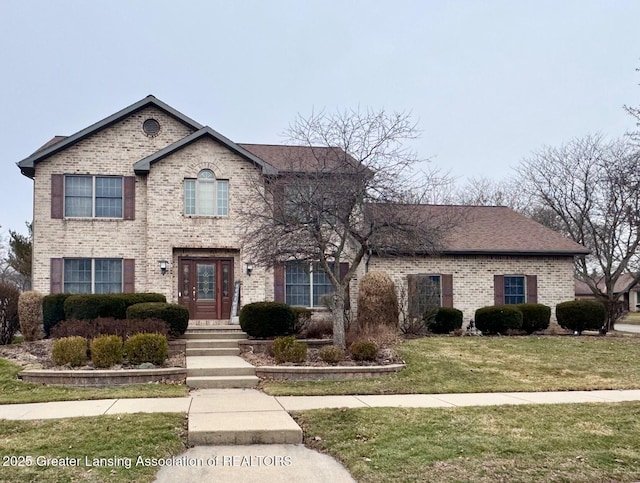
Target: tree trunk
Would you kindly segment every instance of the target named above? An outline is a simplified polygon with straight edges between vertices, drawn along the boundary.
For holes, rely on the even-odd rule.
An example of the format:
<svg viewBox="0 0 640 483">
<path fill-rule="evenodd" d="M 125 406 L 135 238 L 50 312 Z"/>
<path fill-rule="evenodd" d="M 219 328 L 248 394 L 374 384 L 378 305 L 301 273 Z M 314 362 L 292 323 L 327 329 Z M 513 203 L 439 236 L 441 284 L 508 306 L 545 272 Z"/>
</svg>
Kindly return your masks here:
<svg viewBox="0 0 640 483">
<path fill-rule="evenodd" d="M 332 316 L 333 318 L 333 342 L 335 346 L 346 349 L 345 330 L 345 316 L 344 311 L 345 303 L 344 290 L 338 290 L 333 296 Z"/>
</svg>

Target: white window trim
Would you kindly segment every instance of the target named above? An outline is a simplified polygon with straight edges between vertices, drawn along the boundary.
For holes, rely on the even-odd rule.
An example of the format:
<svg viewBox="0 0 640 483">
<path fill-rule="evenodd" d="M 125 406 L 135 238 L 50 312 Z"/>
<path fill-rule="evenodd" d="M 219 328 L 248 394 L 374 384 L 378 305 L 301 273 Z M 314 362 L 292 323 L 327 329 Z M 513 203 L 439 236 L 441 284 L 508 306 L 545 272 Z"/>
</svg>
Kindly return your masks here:
<svg viewBox="0 0 640 483">
<path fill-rule="evenodd" d="M 315 306 L 313 305 L 314 297 L 314 286 L 313 275 L 314 271 L 313 269 L 313 265 L 320 262 L 309 262 L 309 282 L 310 290 L 309 299 L 310 305 L 305 306 L 297 305 L 292 306 L 299 307 L 304 307 L 308 309 L 312 309 L 316 310 L 321 309 L 326 309 L 327 307 L 321 304 Z M 284 299 L 286 302 L 287 298 L 287 289 L 286 276 L 287 264 L 285 263 Z M 291 263 L 296 263 L 295 259 L 288 262 Z M 305 263 L 303 262 L 296 262 L 299 263 Z M 329 263 L 334 263 L 333 261 Z"/>
<path fill-rule="evenodd" d="M 209 180 L 200 180 L 198 177 L 194 178 L 185 178 L 183 184 L 183 199 L 184 207 L 183 212 L 184 216 L 189 217 L 225 218 L 229 217 L 230 205 L 229 201 L 230 197 L 230 184 L 228 179 L 219 179 L 215 176 Z M 199 214 L 199 190 L 200 183 L 212 183 L 214 187 L 213 198 L 213 208 L 214 214 Z M 220 181 L 226 183 L 227 187 L 227 214 L 218 214 L 218 195 L 219 185 Z M 186 183 L 189 182 L 194 182 L 195 186 L 195 198 L 194 207 L 195 213 L 187 213 L 187 198 Z"/>
<path fill-rule="evenodd" d="M 506 277 L 517 277 L 523 279 L 523 291 L 524 303 L 528 303 L 527 294 L 527 276 L 523 274 L 503 274 L 503 305 L 517 305 L 515 304 L 507 304 L 506 299 L 507 299 L 506 288 Z"/>
<path fill-rule="evenodd" d="M 115 175 L 102 175 L 80 174 L 64 174 L 63 193 L 63 213 L 65 219 L 83 219 L 120 220 L 124 219 L 124 177 Z M 121 179 L 121 187 L 122 191 L 121 200 L 121 207 L 122 215 L 119 217 L 112 217 L 96 216 L 96 178 L 117 178 Z M 66 214 L 67 206 L 66 182 L 68 177 L 80 177 L 84 178 L 91 177 L 91 189 L 92 211 L 91 216 L 71 216 Z"/>
<path fill-rule="evenodd" d="M 124 260 L 121 258 L 114 257 L 116 258 L 107 257 L 101 258 L 77 257 L 67 257 L 63 259 L 62 280 L 62 288 L 65 293 L 65 281 L 64 277 L 65 269 L 65 264 L 67 260 L 82 260 L 91 259 L 91 290 L 88 294 L 96 294 L 95 289 L 95 264 L 96 260 L 119 260 L 121 263 L 121 267 L 120 288 L 122 293 L 124 286 Z M 77 295 L 83 295 L 82 293 Z"/>
</svg>

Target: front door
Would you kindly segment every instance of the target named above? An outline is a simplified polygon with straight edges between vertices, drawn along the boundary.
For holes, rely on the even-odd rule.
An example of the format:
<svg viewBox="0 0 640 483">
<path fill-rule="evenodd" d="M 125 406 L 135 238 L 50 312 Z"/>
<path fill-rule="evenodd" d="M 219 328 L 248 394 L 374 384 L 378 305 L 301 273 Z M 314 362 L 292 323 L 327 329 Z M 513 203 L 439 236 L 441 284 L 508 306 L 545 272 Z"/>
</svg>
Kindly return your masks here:
<svg viewBox="0 0 640 483">
<path fill-rule="evenodd" d="M 233 258 L 179 258 L 179 280 L 178 295 L 179 303 L 189 309 L 190 319 L 229 319 L 231 310 L 233 279 Z"/>
</svg>

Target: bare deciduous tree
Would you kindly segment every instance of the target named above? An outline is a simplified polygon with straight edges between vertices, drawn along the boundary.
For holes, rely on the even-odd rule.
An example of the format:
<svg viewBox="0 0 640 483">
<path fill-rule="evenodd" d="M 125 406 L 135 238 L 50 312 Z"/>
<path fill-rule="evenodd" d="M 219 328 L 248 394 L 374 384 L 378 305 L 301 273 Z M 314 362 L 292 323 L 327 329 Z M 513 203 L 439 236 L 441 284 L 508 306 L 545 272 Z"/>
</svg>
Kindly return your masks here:
<svg viewBox="0 0 640 483">
<path fill-rule="evenodd" d="M 635 272 L 639 269 L 638 250 L 640 243 L 640 175 L 638 151 L 622 140 L 606 141 L 599 134 L 574 140 L 560 147 L 545 147 L 528 159 L 524 160 L 518 170 L 520 187 L 536 202 L 546 208 L 561 231 L 575 241 L 592 250 L 590 255 L 576 258 L 576 272 L 579 278 L 586 282 L 596 297 L 605 303 L 609 310 L 606 329 L 613 329 L 617 303 L 614 288 L 616 281 L 626 272 Z"/>
<path fill-rule="evenodd" d="M 418 131 L 408 114 L 352 110 L 331 114 L 319 111 L 306 118 L 300 116 L 290 125 L 287 134 L 292 146 L 282 147 L 277 176 L 261 177 L 255 184 L 256 201 L 244 208 L 246 231 L 244 235 L 245 247 L 257 264 L 267 267 L 276 267 L 292 260 L 317 263 L 331 283 L 332 291 L 329 307 L 332 311 L 334 344 L 345 347 L 345 312 L 346 292 L 361 262 L 373 249 L 375 239 L 381 247 L 390 236 L 400 243 L 402 250 L 434 251 L 444 226 L 439 220 L 421 220 L 419 216 L 407 216 L 407 212 L 390 208 L 398 203 L 422 201 L 433 193 L 433 178 L 426 178 L 414 173 L 413 169 L 419 160 L 414 152 L 405 143 L 417 137 Z M 340 261 L 349 263 L 347 271 L 341 270 Z M 368 209 L 374 203 L 376 210 Z"/>
</svg>

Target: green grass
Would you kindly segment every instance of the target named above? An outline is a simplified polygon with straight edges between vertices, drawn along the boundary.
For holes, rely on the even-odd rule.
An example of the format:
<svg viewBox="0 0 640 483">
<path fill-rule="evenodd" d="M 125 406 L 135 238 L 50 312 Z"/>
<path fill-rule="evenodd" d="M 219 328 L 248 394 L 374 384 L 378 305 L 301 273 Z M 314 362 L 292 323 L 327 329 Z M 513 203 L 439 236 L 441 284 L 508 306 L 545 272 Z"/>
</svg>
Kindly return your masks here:
<svg viewBox="0 0 640 483">
<path fill-rule="evenodd" d="M 46 386 L 23 382 L 17 379 L 18 373 L 23 369 L 19 366 L 14 364 L 5 359 L 0 358 L 0 404 L 79 400 L 123 398 L 182 397 L 188 395 L 188 388 L 183 384 L 151 384 L 124 386 L 114 386 L 102 388 L 79 388 L 59 386 Z"/>
<path fill-rule="evenodd" d="M 326 452 L 342 462 L 359 482 L 411 482 L 420 481 L 439 482 L 462 481 L 485 482 L 505 481 L 512 482 L 553 481 L 580 482 L 603 481 L 637 481 L 640 477 L 640 402 L 616 404 L 545 405 L 423 409 L 389 408 L 308 411 L 293 415 L 304 429 L 306 445 Z"/>
<path fill-rule="evenodd" d="M 397 374 L 376 379 L 312 382 L 265 382 L 261 385 L 268 394 L 279 395 L 374 394 L 487 392 L 616 389 L 640 388 L 640 338 L 584 336 L 531 336 L 527 337 L 430 337 L 403 342 L 396 349 L 407 364 L 407 368 Z"/>
<path fill-rule="evenodd" d="M 78 481 L 104 482 L 113 481 L 152 482 L 159 467 L 135 466 L 137 457 L 150 458 L 164 458 L 182 453 L 186 447 L 185 414 L 156 413 L 152 414 L 136 414 L 64 419 L 51 421 L 14 421 L 0 420 L 0 455 L 3 459 L 0 480 L 4 482 L 21 482 L 32 481 L 45 482 Z M 66 458 L 80 459 L 78 467 L 65 467 L 42 463 L 47 460 Z M 98 458 L 121 458 L 121 464 L 113 463 L 109 466 L 87 466 L 86 462 L 91 463 Z M 32 465 L 19 467 L 11 464 L 10 456 L 23 457 L 19 462 L 26 463 L 26 456 L 31 457 Z M 127 457 L 132 459 L 130 469 L 123 465 Z"/>
</svg>

